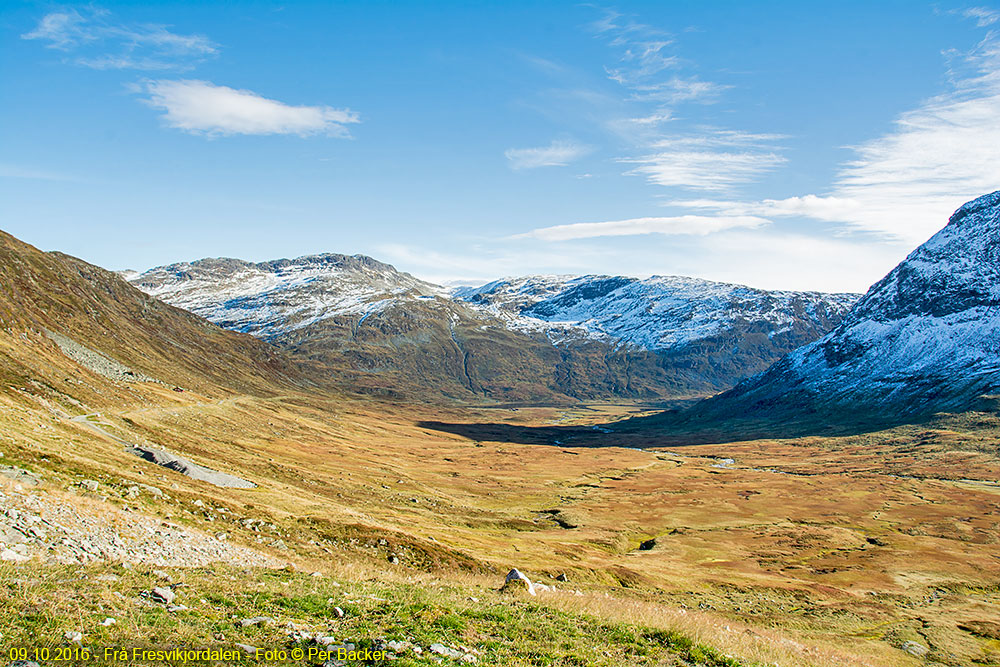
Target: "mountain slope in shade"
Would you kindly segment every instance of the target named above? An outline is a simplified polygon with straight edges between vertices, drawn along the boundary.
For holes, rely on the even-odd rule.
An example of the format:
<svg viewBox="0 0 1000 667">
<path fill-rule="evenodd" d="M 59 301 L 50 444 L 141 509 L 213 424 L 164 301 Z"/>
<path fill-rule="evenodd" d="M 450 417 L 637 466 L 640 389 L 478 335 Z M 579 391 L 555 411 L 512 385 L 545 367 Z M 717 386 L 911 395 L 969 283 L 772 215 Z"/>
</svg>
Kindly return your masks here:
<svg viewBox="0 0 1000 667">
<path fill-rule="evenodd" d="M 378 379 L 383 386 L 415 392 L 436 391 L 450 396 L 525 401 L 621 397 L 655 399 L 702 395 L 730 387 L 741 378 L 763 369 L 786 352 L 825 333 L 840 320 L 854 296 L 764 291 L 686 278 L 637 279 L 605 276 L 518 278 L 450 292 L 367 257 L 326 254 L 254 264 L 234 259 L 211 259 L 156 268 L 128 277 L 138 288 L 228 328 L 250 333 L 329 367 Z"/>
<path fill-rule="evenodd" d="M 941 411 L 958 411 L 970 407 L 983 395 L 1000 392 L 1000 191 L 967 203 L 952 215 L 947 225 L 868 291 L 839 326 L 823 338 L 792 352 L 764 373 L 743 382 L 735 388 L 694 408 L 694 414 L 763 415 L 834 413 L 887 418 L 906 418 Z"/>
</svg>

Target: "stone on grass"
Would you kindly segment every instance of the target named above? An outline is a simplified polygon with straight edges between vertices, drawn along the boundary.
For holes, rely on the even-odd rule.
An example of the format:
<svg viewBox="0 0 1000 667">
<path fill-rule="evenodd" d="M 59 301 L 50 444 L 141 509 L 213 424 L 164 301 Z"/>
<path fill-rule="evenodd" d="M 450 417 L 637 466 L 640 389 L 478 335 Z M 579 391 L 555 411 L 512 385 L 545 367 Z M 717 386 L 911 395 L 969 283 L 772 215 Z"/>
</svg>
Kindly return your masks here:
<svg viewBox="0 0 1000 667">
<path fill-rule="evenodd" d="M 0 475 L 4 476 L 15 481 L 15 482 L 28 484 L 34 486 L 39 485 L 42 481 L 40 476 L 36 474 L 15 466 L 0 466 Z"/>
<path fill-rule="evenodd" d="M 4 548 L 0 553 L 0 561 L 4 561 L 18 563 L 24 562 L 29 560 L 29 557 L 16 552 L 8 548 Z"/>
<path fill-rule="evenodd" d="M 464 654 L 457 650 L 451 648 L 439 643 L 435 643 L 430 646 L 429 649 L 432 653 L 456 659 L 460 659 Z"/>
<path fill-rule="evenodd" d="M 101 626 L 108 627 L 116 624 L 117 623 L 116 619 L 110 617 L 106 617 L 100 624 Z"/>
<path fill-rule="evenodd" d="M 83 639 L 83 634 L 78 631 L 67 631 L 63 634 L 65 639 L 70 642 L 79 642 Z"/>
<path fill-rule="evenodd" d="M 338 618 L 342 618 L 345 616 L 345 612 L 339 607 L 334 607 L 333 611 L 333 615 Z"/>
<path fill-rule="evenodd" d="M 501 589 L 503 591 L 511 591 L 519 589 L 524 590 L 531 596 L 535 596 L 536 594 L 534 586 L 528 577 L 521 573 L 518 569 L 514 568 L 507 575 L 504 584 Z"/>
<path fill-rule="evenodd" d="M 155 497 L 163 497 L 164 494 L 162 490 L 157 487 L 151 485 L 139 484 L 140 488 L 144 490 L 151 495 Z"/>
<path fill-rule="evenodd" d="M 80 486 L 92 492 L 97 492 L 99 488 L 99 482 L 92 480 L 87 479 L 79 481 L 79 486 Z"/>
<path fill-rule="evenodd" d="M 175 591 L 167 587 L 157 587 L 152 589 L 151 596 L 154 601 L 161 602 L 167 604 L 171 604 L 176 597 Z"/>
<path fill-rule="evenodd" d="M 902 644 L 902 650 L 916 657 L 921 657 L 927 654 L 929 650 L 926 646 L 914 641 L 907 641 Z"/>
<path fill-rule="evenodd" d="M 247 627 L 254 626 L 269 625 L 273 623 L 273 618 L 266 616 L 258 616 L 256 617 L 242 619 L 238 622 L 239 626 L 246 628 Z"/>
</svg>

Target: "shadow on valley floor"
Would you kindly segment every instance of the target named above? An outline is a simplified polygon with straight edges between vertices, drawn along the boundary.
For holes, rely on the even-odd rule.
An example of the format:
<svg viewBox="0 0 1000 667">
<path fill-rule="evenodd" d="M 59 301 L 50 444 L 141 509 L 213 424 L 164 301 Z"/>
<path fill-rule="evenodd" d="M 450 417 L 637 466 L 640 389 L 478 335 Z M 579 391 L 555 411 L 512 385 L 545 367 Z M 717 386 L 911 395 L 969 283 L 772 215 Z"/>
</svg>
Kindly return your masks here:
<svg viewBox="0 0 1000 667">
<path fill-rule="evenodd" d="M 494 422 L 474 423 L 454 423 L 435 421 L 420 421 L 418 427 L 458 435 L 472 440 L 563 447 L 622 447 L 637 448 L 713 444 L 766 439 L 790 439 L 814 436 L 831 437 L 858 435 L 911 423 L 922 423 L 925 419 L 858 418 L 853 416 L 811 416 L 793 420 L 786 418 L 767 418 L 697 419 L 682 411 L 670 411 L 659 414 L 632 418 L 596 426 L 526 426 Z"/>
<path fill-rule="evenodd" d="M 458 435 L 474 441 L 482 441 L 565 447 L 635 446 L 628 443 L 633 439 L 630 435 L 604 432 L 593 427 L 577 426 L 525 426 L 492 422 L 476 423 L 454 423 L 435 421 L 421 421 L 416 424 L 422 428 Z M 599 429 L 606 430 L 603 426 Z"/>
</svg>

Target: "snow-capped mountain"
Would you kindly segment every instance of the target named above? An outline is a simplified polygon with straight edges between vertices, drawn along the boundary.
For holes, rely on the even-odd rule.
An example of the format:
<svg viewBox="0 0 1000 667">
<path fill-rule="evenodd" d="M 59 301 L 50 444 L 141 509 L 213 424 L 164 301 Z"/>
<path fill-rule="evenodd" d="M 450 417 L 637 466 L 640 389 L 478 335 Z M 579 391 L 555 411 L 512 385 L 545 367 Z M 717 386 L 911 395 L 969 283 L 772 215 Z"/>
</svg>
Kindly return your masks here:
<svg viewBox="0 0 1000 667">
<path fill-rule="evenodd" d="M 350 256 L 330 253 L 258 263 L 226 258 L 201 260 L 158 267 L 142 273 L 129 272 L 123 276 L 145 292 L 178 307 L 191 311 L 221 326 L 267 339 L 272 339 L 328 318 L 345 315 L 356 315 L 362 320 L 386 307 L 394 298 L 432 298 L 444 293 L 441 288 L 419 280 L 388 265 L 362 255 Z"/>
<path fill-rule="evenodd" d="M 981 395 L 1000 392 L 1000 191 L 966 203 L 952 215 L 947 225 L 871 288 L 832 332 L 815 342 L 794 351 L 761 375 L 749 379 L 730 391 L 707 402 L 701 410 L 723 410 L 745 414 L 808 410 L 849 409 L 852 414 L 903 417 L 968 408 Z"/>
<path fill-rule="evenodd" d="M 764 332 L 770 338 L 810 328 L 818 336 L 833 327 L 858 299 L 856 294 L 827 294 L 811 292 L 768 291 L 692 278 L 673 276 L 655 276 L 641 280 L 629 276 L 531 276 L 496 281 L 477 288 L 461 288 L 453 292 L 455 297 L 469 302 L 505 321 L 513 329 L 544 332 L 556 343 L 587 337 L 617 346 L 628 345 L 651 351 L 674 349 L 740 329 L 753 328 Z"/>
<path fill-rule="evenodd" d="M 617 395 L 652 398 L 695 395 L 725 389 L 803 343 L 817 339 L 837 324 L 857 296 L 848 294 L 771 292 L 689 278 L 659 277 L 645 279 L 605 276 L 534 276 L 501 280 L 478 287 L 445 288 L 428 283 L 368 257 L 325 254 L 256 264 L 234 259 L 209 259 L 160 267 L 126 277 L 141 290 L 229 329 L 250 333 L 318 361 L 386 377 L 388 382 L 433 385 L 455 396 L 467 391 L 488 396 L 526 399 L 551 394 L 589 398 Z"/>
</svg>

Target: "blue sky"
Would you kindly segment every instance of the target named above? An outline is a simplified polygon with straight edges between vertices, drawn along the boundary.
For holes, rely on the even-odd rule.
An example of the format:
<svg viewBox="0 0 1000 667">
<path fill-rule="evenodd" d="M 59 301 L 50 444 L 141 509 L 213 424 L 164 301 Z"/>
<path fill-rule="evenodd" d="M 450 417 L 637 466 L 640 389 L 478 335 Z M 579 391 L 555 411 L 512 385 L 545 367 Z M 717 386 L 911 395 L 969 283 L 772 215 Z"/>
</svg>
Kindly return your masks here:
<svg viewBox="0 0 1000 667">
<path fill-rule="evenodd" d="M 904 1 L 818 3 L 691 1 L 605 4 L 510 2 L 101 3 L 80 5 L 7 1 L 0 11 L 0 228 L 42 248 L 60 250 L 112 269 L 139 268 L 213 255 L 261 260 L 322 252 L 366 253 L 426 279 L 474 281 L 527 273 L 679 274 L 772 288 L 862 291 L 939 228 L 962 202 L 1000 187 L 1000 5 Z"/>
</svg>

